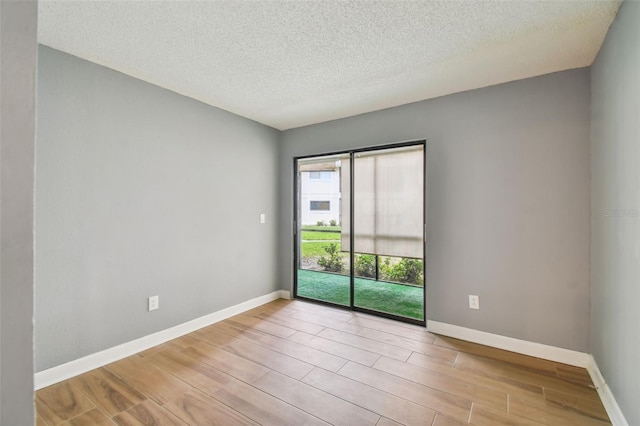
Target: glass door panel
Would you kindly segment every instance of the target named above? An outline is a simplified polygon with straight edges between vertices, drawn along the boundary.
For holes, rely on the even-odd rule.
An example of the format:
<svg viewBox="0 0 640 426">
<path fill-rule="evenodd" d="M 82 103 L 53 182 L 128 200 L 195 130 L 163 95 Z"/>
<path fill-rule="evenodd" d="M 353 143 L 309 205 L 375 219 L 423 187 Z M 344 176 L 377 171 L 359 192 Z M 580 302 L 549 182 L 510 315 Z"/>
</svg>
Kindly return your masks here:
<svg viewBox="0 0 640 426">
<path fill-rule="evenodd" d="M 349 232 L 350 221 L 349 210 L 344 208 L 349 205 L 349 198 L 344 199 L 343 190 L 350 187 L 350 174 L 349 169 L 350 153 L 336 155 L 299 159 L 296 162 L 297 195 L 296 222 L 296 296 L 351 307 L 351 286 L 350 244 L 348 240 L 345 245 L 343 234 Z"/>
<path fill-rule="evenodd" d="M 424 320 L 424 144 L 355 153 L 353 159 L 353 205 L 354 295 L 353 306 L 360 308 L 420 321 Z"/>
</svg>

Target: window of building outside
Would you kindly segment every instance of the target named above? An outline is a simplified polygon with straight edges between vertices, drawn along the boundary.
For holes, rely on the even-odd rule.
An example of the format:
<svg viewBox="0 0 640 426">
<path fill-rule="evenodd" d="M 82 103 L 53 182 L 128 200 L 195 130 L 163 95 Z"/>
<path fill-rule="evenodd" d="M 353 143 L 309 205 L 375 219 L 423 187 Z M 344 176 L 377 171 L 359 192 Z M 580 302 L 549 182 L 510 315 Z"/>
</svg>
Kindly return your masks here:
<svg viewBox="0 0 640 426">
<path fill-rule="evenodd" d="M 331 178 L 331 172 L 327 171 L 314 171 L 310 172 L 310 179 L 317 180 L 330 180 Z"/>
<path fill-rule="evenodd" d="M 310 201 L 310 210 L 313 211 L 330 211 L 330 201 Z"/>
</svg>

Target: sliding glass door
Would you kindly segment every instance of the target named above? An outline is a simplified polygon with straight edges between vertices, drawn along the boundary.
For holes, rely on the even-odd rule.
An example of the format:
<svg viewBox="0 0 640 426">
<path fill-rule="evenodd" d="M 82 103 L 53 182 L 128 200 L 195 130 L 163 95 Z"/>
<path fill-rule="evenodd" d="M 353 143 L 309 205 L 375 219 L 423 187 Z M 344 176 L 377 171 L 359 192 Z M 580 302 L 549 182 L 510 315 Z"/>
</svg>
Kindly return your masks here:
<svg viewBox="0 0 640 426">
<path fill-rule="evenodd" d="M 297 201 L 296 206 L 296 296 L 414 322 L 424 323 L 424 234 L 425 226 L 424 203 L 425 183 L 424 141 L 381 148 L 352 151 L 329 156 L 302 158 L 296 160 Z"/>
</svg>

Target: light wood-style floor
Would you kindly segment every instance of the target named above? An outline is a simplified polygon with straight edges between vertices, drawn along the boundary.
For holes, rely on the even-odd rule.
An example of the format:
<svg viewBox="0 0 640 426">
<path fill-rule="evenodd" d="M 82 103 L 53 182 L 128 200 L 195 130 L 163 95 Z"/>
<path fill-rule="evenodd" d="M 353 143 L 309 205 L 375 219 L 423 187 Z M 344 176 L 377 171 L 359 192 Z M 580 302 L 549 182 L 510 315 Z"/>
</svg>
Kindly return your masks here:
<svg viewBox="0 0 640 426">
<path fill-rule="evenodd" d="M 480 425 L 604 425 L 610 423 L 586 370 L 430 334 L 424 328 L 366 315 L 299 301 L 278 300 L 125 359 L 38 391 L 36 395 L 37 425 L 236 425 L 314 425 L 318 424 L 391 426 L 400 424 L 446 426 L 467 424 Z"/>
</svg>

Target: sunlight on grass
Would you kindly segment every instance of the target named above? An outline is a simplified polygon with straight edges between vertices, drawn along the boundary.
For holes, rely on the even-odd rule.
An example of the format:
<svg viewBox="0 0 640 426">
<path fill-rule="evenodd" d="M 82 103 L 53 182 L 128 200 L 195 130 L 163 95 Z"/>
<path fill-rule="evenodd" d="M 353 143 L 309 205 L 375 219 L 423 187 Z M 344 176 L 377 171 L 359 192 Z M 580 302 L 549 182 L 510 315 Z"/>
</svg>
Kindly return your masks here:
<svg viewBox="0 0 640 426">
<path fill-rule="evenodd" d="M 303 258 L 315 256 L 326 256 L 328 251 L 325 251 L 325 247 L 329 247 L 332 243 L 337 245 L 339 250 L 341 249 L 341 242 L 333 242 L 329 241 L 325 242 L 305 242 L 303 241 L 301 245 L 301 254 Z"/>
<path fill-rule="evenodd" d="M 302 240 L 340 240 L 341 236 L 340 232 L 322 232 L 306 231 L 302 231 Z"/>
<path fill-rule="evenodd" d="M 301 228 L 302 231 L 311 230 L 317 230 L 332 231 L 336 231 L 340 232 L 341 230 L 341 226 L 327 226 L 307 225 L 303 225 Z"/>
</svg>

